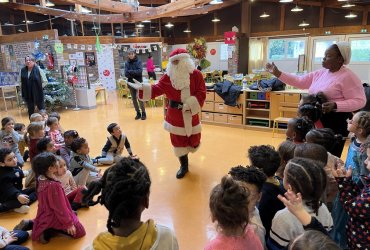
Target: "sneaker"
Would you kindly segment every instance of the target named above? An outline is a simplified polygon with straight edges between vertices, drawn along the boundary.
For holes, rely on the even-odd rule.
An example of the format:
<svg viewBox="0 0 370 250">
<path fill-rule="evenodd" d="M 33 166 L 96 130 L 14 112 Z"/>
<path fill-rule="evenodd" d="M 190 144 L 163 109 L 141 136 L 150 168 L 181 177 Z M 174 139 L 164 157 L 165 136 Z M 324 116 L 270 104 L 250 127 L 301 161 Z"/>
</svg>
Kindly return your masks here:
<svg viewBox="0 0 370 250">
<path fill-rule="evenodd" d="M 32 230 L 33 226 L 33 221 L 31 220 L 22 220 L 20 223 L 15 226 L 13 230 L 18 230 L 25 231 Z"/>
<path fill-rule="evenodd" d="M 22 206 L 13 210 L 14 212 L 21 213 L 25 214 L 29 212 L 30 208 L 28 205 L 22 205 Z"/>
</svg>

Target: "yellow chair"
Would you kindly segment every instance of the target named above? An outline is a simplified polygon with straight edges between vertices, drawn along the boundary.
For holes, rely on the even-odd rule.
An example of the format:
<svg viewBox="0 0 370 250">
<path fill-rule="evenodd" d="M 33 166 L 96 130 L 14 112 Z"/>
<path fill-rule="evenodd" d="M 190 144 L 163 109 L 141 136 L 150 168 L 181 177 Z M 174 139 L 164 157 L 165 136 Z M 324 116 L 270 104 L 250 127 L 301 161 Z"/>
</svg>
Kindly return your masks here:
<svg viewBox="0 0 370 250">
<path fill-rule="evenodd" d="M 273 122 L 273 127 L 272 136 L 273 138 L 275 134 L 275 130 L 276 128 L 278 133 L 279 128 L 279 124 L 288 124 L 289 120 L 293 117 L 287 117 L 287 115 L 283 112 L 288 112 L 292 113 L 297 112 L 298 107 L 299 103 L 281 102 L 280 101 L 279 112 L 279 117 L 276 117 Z"/>
</svg>

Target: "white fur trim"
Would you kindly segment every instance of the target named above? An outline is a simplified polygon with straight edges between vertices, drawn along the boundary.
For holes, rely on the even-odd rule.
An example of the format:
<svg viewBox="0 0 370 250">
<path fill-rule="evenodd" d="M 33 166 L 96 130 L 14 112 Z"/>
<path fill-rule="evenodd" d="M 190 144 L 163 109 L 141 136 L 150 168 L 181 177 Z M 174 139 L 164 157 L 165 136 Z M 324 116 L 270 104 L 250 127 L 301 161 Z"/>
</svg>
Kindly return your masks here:
<svg viewBox="0 0 370 250">
<path fill-rule="evenodd" d="M 178 54 L 173 56 L 169 58 L 169 60 L 171 63 L 176 60 L 179 60 L 183 58 L 190 58 L 190 55 L 186 53 L 180 53 L 182 54 Z"/>
<path fill-rule="evenodd" d="M 189 153 L 193 153 L 197 151 L 199 149 L 200 145 L 199 144 L 196 148 L 190 147 L 174 147 L 174 152 L 177 157 L 180 157 L 188 154 Z"/>
<path fill-rule="evenodd" d="M 143 98 L 139 100 L 143 101 L 147 101 L 151 99 L 152 94 L 152 90 L 151 85 L 146 83 L 142 83 L 143 88 L 142 92 L 143 90 Z"/>
<path fill-rule="evenodd" d="M 200 105 L 196 97 L 194 96 L 189 96 L 191 97 L 187 98 L 184 104 L 188 105 L 192 114 L 193 115 L 194 115 L 198 114 L 201 110 L 201 109 Z"/>
<path fill-rule="evenodd" d="M 187 136 L 186 131 L 184 127 L 180 127 L 174 126 L 166 121 L 164 121 L 164 129 L 169 132 L 175 135 L 183 136 Z M 197 126 L 192 127 L 192 133 L 191 135 L 200 134 L 202 129 L 201 124 L 195 125 Z"/>
</svg>

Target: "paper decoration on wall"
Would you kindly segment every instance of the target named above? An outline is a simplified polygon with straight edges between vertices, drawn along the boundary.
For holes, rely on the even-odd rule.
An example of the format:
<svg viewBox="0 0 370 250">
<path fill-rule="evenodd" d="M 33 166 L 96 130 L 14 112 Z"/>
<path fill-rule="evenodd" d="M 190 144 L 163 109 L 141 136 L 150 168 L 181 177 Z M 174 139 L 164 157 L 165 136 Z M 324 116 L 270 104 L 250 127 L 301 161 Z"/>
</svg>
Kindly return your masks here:
<svg viewBox="0 0 370 250">
<path fill-rule="evenodd" d="M 54 48 L 57 54 L 58 53 L 60 54 L 63 53 L 63 44 L 61 43 L 55 43 Z"/>
<path fill-rule="evenodd" d="M 81 45 L 81 50 L 85 50 L 85 45 Z"/>
<path fill-rule="evenodd" d="M 211 55 L 215 55 L 216 53 L 216 49 L 211 49 L 210 52 Z"/>
<path fill-rule="evenodd" d="M 104 76 L 109 76 L 110 75 L 110 71 L 108 70 L 104 70 L 103 73 Z"/>
<path fill-rule="evenodd" d="M 100 39 L 98 35 L 96 37 L 96 49 L 98 53 L 101 53 L 102 52 L 102 48 L 100 43 Z"/>
<path fill-rule="evenodd" d="M 153 51 L 150 49 L 148 49 L 148 52 L 151 53 Z"/>
<path fill-rule="evenodd" d="M 74 49 L 78 49 L 78 44 L 74 44 L 73 47 Z"/>
<path fill-rule="evenodd" d="M 97 63 L 99 76 L 99 80 L 107 90 L 112 90 L 116 88 L 115 77 L 115 69 L 113 53 L 113 49 L 108 47 L 105 47 L 101 52 L 96 55 L 97 59 L 96 61 Z"/>
<path fill-rule="evenodd" d="M 85 52 L 85 64 L 88 66 L 94 66 L 96 64 L 95 61 L 95 53 L 93 52 Z"/>
<path fill-rule="evenodd" d="M 123 47 L 123 51 L 126 52 L 128 48 L 127 47 Z"/>
<path fill-rule="evenodd" d="M 83 52 L 76 52 L 75 55 L 75 59 L 80 59 L 80 60 L 84 59 Z"/>
<path fill-rule="evenodd" d="M 5 46 L 3 45 L 1 45 L 1 53 L 5 53 Z"/>
<path fill-rule="evenodd" d="M 138 49 L 136 49 L 136 54 L 139 54 L 140 52 L 140 50 Z"/>
<path fill-rule="evenodd" d="M 91 51 L 93 48 L 93 46 L 91 45 L 87 45 L 87 50 Z"/>
<path fill-rule="evenodd" d="M 30 52 L 32 51 L 32 43 L 30 42 L 28 43 L 27 44 L 27 51 Z"/>
<path fill-rule="evenodd" d="M 157 51 L 157 46 L 153 46 L 153 50 L 156 51 Z"/>
<path fill-rule="evenodd" d="M 71 44 L 67 44 L 67 49 L 71 49 L 72 47 L 72 45 Z"/>
<path fill-rule="evenodd" d="M 236 32 L 231 31 L 229 32 L 225 32 L 224 35 L 224 40 L 225 44 L 235 44 L 236 40 Z"/>
<path fill-rule="evenodd" d="M 146 50 L 144 49 L 142 49 L 142 53 L 145 54 L 146 52 Z"/>
</svg>

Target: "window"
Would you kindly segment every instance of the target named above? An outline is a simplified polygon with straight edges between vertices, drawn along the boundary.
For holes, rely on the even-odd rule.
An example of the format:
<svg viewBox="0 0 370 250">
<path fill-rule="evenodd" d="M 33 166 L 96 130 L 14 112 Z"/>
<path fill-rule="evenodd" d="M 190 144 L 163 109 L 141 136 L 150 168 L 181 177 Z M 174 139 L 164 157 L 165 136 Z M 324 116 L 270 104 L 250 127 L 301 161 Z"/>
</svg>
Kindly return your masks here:
<svg viewBox="0 0 370 250">
<path fill-rule="evenodd" d="M 351 58 L 351 62 L 370 62 L 370 40 L 360 39 L 362 40 L 352 40 L 351 43 L 351 51 L 352 55 Z"/>
<path fill-rule="evenodd" d="M 269 46 L 268 55 L 269 60 L 278 60 L 293 59 L 297 59 L 299 55 L 304 54 L 305 54 L 305 40 L 289 39 L 270 39 L 269 42 Z"/>
<path fill-rule="evenodd" d="M 317 41 L 316 40 L 315 45 L 314 62 L 317 63 L 321 63 L 323 58 L 325 54 L 326 49 L 332 45 L 332 44 L 336 43 L 336 40 L 323 40 L 321 41 Z"/>
<path fill-rule="evenodd" d="M 220 60 L 225 61 L 223 60 L 228 60 L 228 44 L 221 44 L 220 47 Z"/>
</svg>

